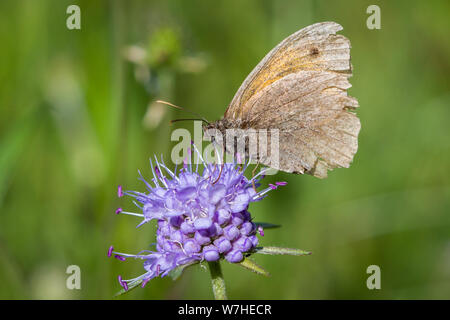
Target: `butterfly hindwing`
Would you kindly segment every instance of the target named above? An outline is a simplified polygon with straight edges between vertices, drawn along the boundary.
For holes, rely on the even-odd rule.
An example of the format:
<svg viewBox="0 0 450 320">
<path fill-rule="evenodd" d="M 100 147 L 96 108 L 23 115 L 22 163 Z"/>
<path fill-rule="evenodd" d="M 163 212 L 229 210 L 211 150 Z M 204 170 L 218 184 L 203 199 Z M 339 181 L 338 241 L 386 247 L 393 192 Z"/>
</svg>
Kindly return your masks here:
<svg viewBox="0 0 450 320">
<path fill-rule="evenodd" d="M 352 160 L 358 146 L 357 138 L 360 128 L 360 122 L 354 113 L 350 111 L 359 106 L 356 99 L 348 96 L 346 91 L 350 86 L 348 75 L 330 72 L 318 71 L 302 71 L 287 76 L 273 83 L 252 97 L 247 103 L 249 106 L 245 121 L 251 129 L 279 129 L 279 168 L 274 167 L 274 163 L 265 163 L 263 158 L 260 162 L 286 172 L 308 173 L 321 178 L 326 177 L 328 169 L 339 167 L 348 167 Z M 251 156 L 257 159 L 257 154 Z"/>
</svg>

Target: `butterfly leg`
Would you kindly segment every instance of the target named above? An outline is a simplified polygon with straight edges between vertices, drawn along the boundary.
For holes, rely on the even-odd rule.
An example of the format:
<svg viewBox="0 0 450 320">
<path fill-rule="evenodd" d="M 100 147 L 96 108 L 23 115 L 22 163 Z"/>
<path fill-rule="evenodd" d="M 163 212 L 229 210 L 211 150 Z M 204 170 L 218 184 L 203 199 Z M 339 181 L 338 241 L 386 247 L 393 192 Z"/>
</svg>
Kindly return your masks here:
<svg viewBox="0 0 450 320">
<path fill-rule="evenodd" d="M 222 163 L 219 174 L 217 178 L 212 184 L 213 186 L 216 182 L 217 183 L 221 176 L 224 166 L 223 160 L 223 156 L 225 151 L 224 146 L 222 146 Z M 213 141 L 215 149 L 216 152 L 218 157 L 220 158 L 220 154 L 217 149 L 217 147 L 215 141 Z M 217 167 L 217 162 L 214 163 L 214 167 L 213 174 L 211 176 L 214 174 Z"/>
<path fill-rule="evenodd" d="M 256 192 L 257 192 L 255 184 L 255 180 L 254 182 L 253 178 L 255 175 L 256 171 L 259 166 L 260 162 L 259 164 L 259 161 L 258 161 L 255 167 L 252 171 L 252 184 L 253 188 L 255 191 Z"/>
<path fill-rule="evenodd" d="M 217 178 L 212 184 L 213 185 L 218 182 L 221 176 L 224 166 L 224 164 L 222 164 L 220 170 L 219 174 Z"/>
</svg>

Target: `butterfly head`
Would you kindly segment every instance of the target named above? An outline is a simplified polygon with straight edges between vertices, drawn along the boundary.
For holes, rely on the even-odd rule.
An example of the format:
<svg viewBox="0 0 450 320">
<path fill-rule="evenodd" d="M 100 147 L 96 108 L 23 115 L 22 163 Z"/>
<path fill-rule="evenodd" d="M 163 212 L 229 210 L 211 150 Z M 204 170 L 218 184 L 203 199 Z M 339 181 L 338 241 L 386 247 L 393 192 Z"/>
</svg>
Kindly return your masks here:
<svg viewBox="0 0 450 320">
<path fill-rule="evenodd" d="M 204 123 L 202 126 L 204 137 L 209 138 L 210 138 L 213 143 L 216 139 L 215 138 L 217 135 L 219 130 L 220 134 L 221 133 L 225 131 L 225 128 L 222 122 L 224 120 L 219 120 L 217 121 L 208 123 Z"/>
</svg>

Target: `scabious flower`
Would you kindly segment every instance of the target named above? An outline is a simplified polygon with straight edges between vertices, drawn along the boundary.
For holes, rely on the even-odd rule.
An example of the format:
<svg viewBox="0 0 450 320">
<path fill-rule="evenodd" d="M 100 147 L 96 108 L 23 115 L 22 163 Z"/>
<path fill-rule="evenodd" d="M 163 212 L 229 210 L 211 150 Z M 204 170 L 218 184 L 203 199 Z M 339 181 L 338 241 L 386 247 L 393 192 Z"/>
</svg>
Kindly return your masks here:
<svg viewBox="0 0 450 320">
<path fill-rule="evenodd" d="M 250 180 L 243 175 L 248 164 L 241 167 L 235 163 L 215 164 L 205 164 L 198 150 L 193 146 L 203 166 L 203 171 L 199 172 L 198 163 L 194 171 L 192 164 L 185 163 L 178 173 L 176 167 L 173 173 L 162 161 L 155 159 L 155 167 L 150 159 L 153 177 L 149 183 L 140 174 L 140 178 L 146 185 L 146 192 L 129 191 L 123 192 L 119 185 L 118 196 L 127 195 L 133 197 L 135 204 L 142 213 L 124 211 L 120 208 L 116 209 L 116 214 L 126 214 L 143 218 L 138 227 L 153 220 L 157 221 L 157 229 L 155 251 L 145 250 L 137 254 L 128 254 L 114 251 L 112 245 L 108 251 L 108 257 L 113 256 L 122 261 L 128 258 L 136 258 L 144 260 L 145 273 L 135 279 L 125 280 L 119 275 L 119 283 L 127 291 L 130 284 L 142 283 L 142 287 L 151 279 L 158 276 L 163 277 L 177 267 L 203 261 L 216 261 L 223 258 L 231 263 L 241 262 L 258 244 L 257 233 L 264 234 L 261 228 L 256 226 L 247 210 L 250 203 L 261 200 L 268 192 L 285 183 L 281 181 L 258 192 L 259 180 L 264 177 L 265 169 L 261 171 Z"/>
</svg>

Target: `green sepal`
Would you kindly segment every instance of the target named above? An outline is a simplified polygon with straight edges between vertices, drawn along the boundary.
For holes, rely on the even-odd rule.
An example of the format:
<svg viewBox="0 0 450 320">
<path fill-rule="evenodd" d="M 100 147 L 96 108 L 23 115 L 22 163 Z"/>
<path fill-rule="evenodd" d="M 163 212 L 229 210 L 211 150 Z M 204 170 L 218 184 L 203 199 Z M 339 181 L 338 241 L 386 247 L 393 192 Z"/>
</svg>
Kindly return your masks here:
<svg viewBox="0 0 450 320">
<path fill-rule="evenodd" d="M 194 265 L 198 263 L 198 261 L 194 261 L 196 262 L 189 263 L 182 265 L 179 266 L 175 268 L 168 273 L 168 276 L 172 278 L 174 281 L 178 279 L 186 268 L 190 266 Z"/>
<path fill-rule="evenodd" d="M 277 225 L 269 223 L 261 222 L 254 222 L 257 227 L 262 227 L 264 229 L 278 228 L 282 226 L 281 225 Z"/>
<path fill-rule="evenodd" d="M 310 255 L 313 253 L 312 252 L 299 249 L 292 248 L 288 248 L 276 247 L 269 246 L 267 247 L 257 247 L 254 249 L 254 253 L 264 254 L 273 255 L 292 255 L 297 256 Z"/>
<path fill-rule="evenodd" d="M 251 271 L 264 276 L 270 276 L 269 272 L 257 264 L 252 260 L 250 258 L 246 257 L 243 261 L 239 263 L 239 265 Z"/>
<path fill-rule="evenodd" d="M 128 285 L 128 290 L 123 289 L 123 288 L 118 292 L 115 295 L 115 297 L 128 293 L 132 290 L 136 288 L 141 284 L 143 280 L 141 279 L 135 281 L 131 283 L 126 284 Z"/>
</svg>

